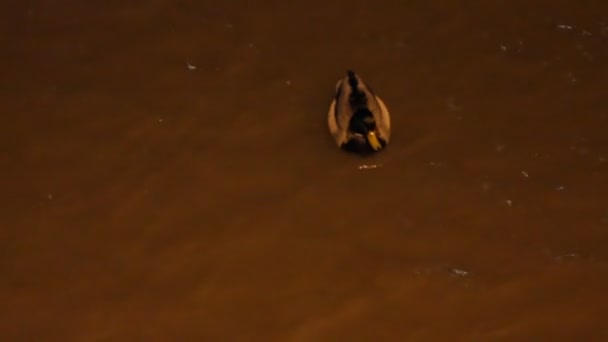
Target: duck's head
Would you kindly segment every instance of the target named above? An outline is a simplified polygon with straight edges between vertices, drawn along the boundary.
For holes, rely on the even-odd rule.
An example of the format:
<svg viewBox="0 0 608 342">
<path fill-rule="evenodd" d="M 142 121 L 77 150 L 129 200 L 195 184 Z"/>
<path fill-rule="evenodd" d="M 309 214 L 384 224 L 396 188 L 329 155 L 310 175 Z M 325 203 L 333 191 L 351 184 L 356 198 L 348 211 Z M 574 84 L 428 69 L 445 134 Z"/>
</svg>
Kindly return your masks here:
<svg viewBox="0 0 608 342">
<path fill-rule="evenodd" d="M 356 112 L 351 119 L 349 125 L 349 138 L 344 147 L 345 149 L 359 153 L 370 153 L 379 151 L 386 146 L 386 142 L 378 135 L 376 123 L 371 113 L 368 109 L 363 109 Z"/>
</svg>

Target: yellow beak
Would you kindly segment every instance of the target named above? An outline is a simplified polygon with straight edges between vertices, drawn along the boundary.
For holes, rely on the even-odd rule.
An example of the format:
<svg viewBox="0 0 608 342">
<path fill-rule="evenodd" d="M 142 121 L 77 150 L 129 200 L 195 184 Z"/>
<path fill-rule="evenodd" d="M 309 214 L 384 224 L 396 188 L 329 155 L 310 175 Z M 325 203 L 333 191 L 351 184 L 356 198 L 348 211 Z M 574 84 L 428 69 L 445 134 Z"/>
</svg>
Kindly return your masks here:
<svg viewBox="0 0 608 342">
<path fill-rule="evenodd" d="M 367 139 L 372 148 L 376 151 L 380 150 L 382 147 L 382 146 L 378 140 L 374 132 L 370 131 L 367 134 Z"/>
</svg>

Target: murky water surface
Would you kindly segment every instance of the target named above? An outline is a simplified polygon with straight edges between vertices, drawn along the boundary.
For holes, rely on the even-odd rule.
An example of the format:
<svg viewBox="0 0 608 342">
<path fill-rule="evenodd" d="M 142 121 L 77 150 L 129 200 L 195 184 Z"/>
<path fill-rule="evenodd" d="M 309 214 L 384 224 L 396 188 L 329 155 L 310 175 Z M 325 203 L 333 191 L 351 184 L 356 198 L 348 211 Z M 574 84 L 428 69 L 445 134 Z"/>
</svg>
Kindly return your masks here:
<svg viewBox="0 0 608 342">
<path fill-rule="evenodd" d="M 453 1 L 340 0 L 330 1 L 39 1 L 2 6 L 2 117 L 0 140 L 2 184 L 0 259 L 0 332 L 4 341 L 551 341 L 599 341 L 608 339 L 608 97 L 608 1 L 475 1 L 463 4 Z M 347 68 L 354 68 L 386 102 L 393 116 L 393 138 L 387 150 L 368 159 L 346 154 L 335 147 L 326 127 L 326 114 L 335 84 Z"/>
</svg>

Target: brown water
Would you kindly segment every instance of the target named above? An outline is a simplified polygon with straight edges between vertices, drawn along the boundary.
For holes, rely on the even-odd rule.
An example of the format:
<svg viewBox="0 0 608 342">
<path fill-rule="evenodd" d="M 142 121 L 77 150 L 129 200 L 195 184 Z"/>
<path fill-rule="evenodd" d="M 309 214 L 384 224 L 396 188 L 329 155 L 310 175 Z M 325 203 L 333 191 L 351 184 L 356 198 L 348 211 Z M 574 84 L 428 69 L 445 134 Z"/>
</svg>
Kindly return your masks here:
<svg viewBox="0 0 608 342">
<path fill-rule="evenodd" d="M 0 335 L 4 341 L 608 341 L 608 101 L 608 1 L 473 1 L 458 6 L 457 1 L 336 0 L 332 1 L 36 1 L 13 2 L 2 6 L 2 118 L 0 139 L 2 192 L 0 243 Z M 347 68 L 354 68 L 386 102 L 393 116 L 393 138 L 387 150 L 368 159 L 346 154 L 335 147 L 325 123 L 334 85 Z"/>
</svg>

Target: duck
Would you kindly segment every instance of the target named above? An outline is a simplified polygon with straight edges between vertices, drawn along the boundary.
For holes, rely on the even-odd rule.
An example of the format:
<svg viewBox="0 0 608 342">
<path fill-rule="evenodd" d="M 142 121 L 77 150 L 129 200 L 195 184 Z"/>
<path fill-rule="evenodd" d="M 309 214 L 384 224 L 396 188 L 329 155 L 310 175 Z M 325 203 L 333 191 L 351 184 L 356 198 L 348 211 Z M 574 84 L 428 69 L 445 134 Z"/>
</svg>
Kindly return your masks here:
<svg viewBox="0 0 608 342">
<path fill-rule="evenodd" d="M 363 154 L 378 152 L 386 147 L 390 139 L 391 130 L 390 115 L 385 103 L 363 81 L 353 70 L 347 70 L 346 75 L 337 82 L 334 96 L 330 105 L 328 116 L 328 122 L 329 130 L 339 148 L 352 152 Z"/>
</svg>

